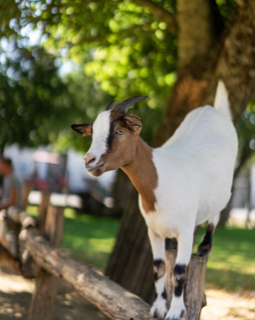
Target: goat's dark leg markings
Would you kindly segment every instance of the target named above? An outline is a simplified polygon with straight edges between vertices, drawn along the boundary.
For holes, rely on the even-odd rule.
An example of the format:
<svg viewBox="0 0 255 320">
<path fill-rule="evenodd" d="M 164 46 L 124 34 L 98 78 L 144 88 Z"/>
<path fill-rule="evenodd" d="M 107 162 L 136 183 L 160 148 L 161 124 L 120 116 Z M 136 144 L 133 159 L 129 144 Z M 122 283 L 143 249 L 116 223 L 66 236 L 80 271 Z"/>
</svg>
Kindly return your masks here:
<svg viewBox="0 0 255 320">
<path fill-rule="evenodd" d="M 165 261 L 161 259 L 155 259 L 154 262 L 154 278 L 155 282 L 156 282 L 165 275 Z M 167 296 L 165 288 L 165 286 L 161 294 L 161 297 L 166 300 Z M 158 295 L 158 293 L 156 293 L 156 297 L 155 300 L 157 299 Z"/>
<path fill-rule="evenodd" d="M 177 300 L 175 299 L 183 299 L 184 287 L 186 279 L 186 274 L 187 266 L 183 264 L 176 264 L 174 268 L 172 282 L 173 280 L 174 289 L 173 300 L 174 298 L 176 302 Z M 167 314 L 167 316 L 166 320 L 181 320 L 185 313 L 185 310 L 180 310 L 180 312 L 178 316 L 177 315 L 171 316 L 168 317 L 169 314 Z"/>
<path fill-rule="evenodd" d="M 167 297 L 167 294 L 165 288 L 164 289 L 164 290 L 161 295 L 163 299 L 165 299 L 166 301 Z"/>
<path fill-rule="evenodd" d="M 186 278 L 186 265 L 175 264 L 173 275 L 174 279 L 174 294 L 176 297 L 180 297 L 182 295 Z"/>
<path fill-rule="evenodd" d="M 178 240 L 178 248 L 177 255 L 172 277 L 173 290 L 173 294 L 171 302 L 170 308 L 167 313 L 166 320 L 179 320 L 183 319 L 186 310 L 184 302 L 184 287 L 186 279 L 186 270 L 189 263 L 192 251 L 193 237 L 193 232 L 188 233 L 186 232 L 179 235 Z"/>
<path fill-rule="evenodd" d="M 152 248 L 154 259 L 154 263 L 153 267 L 155 284 L 156 293 L 155 300 L 152 306 L 151 311 L 151 315 L 154 317 L 164 317 L 167 311 L 166 306 L 166 302 L 165 279 L 165 239 L 159 236 L 154 232 L 150 229 L 148 229 L 148 232 Z"/>
<path fill-rule="evenodd" d="M 200 244 L 198 247 L 197 253 L 195 253 L 199 256 L 204 257 L 208 255 L 211 251 L 212 247 L 212 240 L 215 227 L 214 226 L 212 223 L 209 223 L 207 227 L 206 232 L 204 235 Z"/>
<path fill-rule="evenodd" d="M 155 281 L 156 281 L 162 277 L 163 275 L 164 277 L 165 271 L 165 261 L 161 259 L 155 259 L 154 262 L 154 277 Z"/>
</svg>

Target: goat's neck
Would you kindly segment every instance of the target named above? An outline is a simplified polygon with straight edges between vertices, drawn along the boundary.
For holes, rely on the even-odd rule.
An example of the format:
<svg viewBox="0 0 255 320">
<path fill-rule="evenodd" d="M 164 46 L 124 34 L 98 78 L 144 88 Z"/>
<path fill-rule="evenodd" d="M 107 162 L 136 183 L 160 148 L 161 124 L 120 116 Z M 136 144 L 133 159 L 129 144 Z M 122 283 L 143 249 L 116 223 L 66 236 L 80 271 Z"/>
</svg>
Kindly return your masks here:
<svg viewBox="0 0 255 320">
<path fill-rule="evenodd" d="M 155 211 L 154 205 L 156 201 L 154 191 L 157 186 L 158 182 L 158 178 L 157 173 L 152 157 L 153 149 L 139 137 L 135 154 L 134 159 L 130 163 L 120 168 L 126 173 L 141 196 L 142 204 L 144 211 L 148 213 L 148 212 Z"/>
</svg>

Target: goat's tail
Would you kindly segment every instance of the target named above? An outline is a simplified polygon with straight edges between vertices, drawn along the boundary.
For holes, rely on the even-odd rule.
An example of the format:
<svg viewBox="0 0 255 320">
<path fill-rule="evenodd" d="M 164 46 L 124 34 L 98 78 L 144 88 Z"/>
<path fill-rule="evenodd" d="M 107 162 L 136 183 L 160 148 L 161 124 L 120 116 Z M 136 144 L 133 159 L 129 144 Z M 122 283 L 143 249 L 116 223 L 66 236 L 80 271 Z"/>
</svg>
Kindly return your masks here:
<svg viewBox="0 0 255 320">
<path fill-rule="evenodd" d="M 232 119 L 231 115 L 230 106 L 228 98 L 228 93 L 226 88 L 222 80 L 219 80 L 218 84 L 215 98 L 214 102 L 214 106 L 217 110 L 223 114 L 231 120 Z"/>
</svg>

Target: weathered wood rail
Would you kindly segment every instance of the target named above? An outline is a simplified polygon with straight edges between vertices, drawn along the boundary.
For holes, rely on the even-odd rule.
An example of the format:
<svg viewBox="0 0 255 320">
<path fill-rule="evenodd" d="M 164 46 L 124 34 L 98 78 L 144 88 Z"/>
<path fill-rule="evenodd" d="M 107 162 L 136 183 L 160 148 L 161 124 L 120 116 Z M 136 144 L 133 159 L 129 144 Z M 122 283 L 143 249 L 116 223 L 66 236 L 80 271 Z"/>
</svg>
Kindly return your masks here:
<svg viewBox="0 0 255 320">
<path fill-rule="evenodd" d="M 26 275 L 30 273 L 37 275 L 36 289 L 33 295 L 29 313 L 28 320 L 49 320 L 57 290 L 56 278 L 60 279 L 74 288 L 80 294 L 93 304 L 107 316 L 111 319 L 118 320 L 147 320 L 151 319 L 149 312 L 150 308 L 149 305 L 137 296 L 126 290 L 106 277 L 94 270 L 86 264 L 74 259 L 64 251 L 58 248 L 61 243 L 64 221 L 63 208 L 49 206 L 49 195 L 42 196 L 42 200 L 46 202 L 48 209 L 44 203 L 39 208 L 39 224 L 24 211 L 10 210 L 7 217 L 20 226 L 19 243 L 19 257 L 13 257 L 4 247 L 0 245 L 0 261 L 5 263 L 17 272 Z M 204 282 L 207 259 L 194 256 L 191 260 L 189 267 L 186 285 L 185 302 L 187 312 L 183 319 L 188 320 L 199 320 L 201 309 L 206 303 L 204 292 Z M 167 267 L 166 288 L 168 299 L 167 303 L 169 307 L 173 290 L 172 283 L 172 271 L 174 267 L 176 257 L 176 253 L 172 252 L 166 252 L 166 265 Z"/>
</svg>

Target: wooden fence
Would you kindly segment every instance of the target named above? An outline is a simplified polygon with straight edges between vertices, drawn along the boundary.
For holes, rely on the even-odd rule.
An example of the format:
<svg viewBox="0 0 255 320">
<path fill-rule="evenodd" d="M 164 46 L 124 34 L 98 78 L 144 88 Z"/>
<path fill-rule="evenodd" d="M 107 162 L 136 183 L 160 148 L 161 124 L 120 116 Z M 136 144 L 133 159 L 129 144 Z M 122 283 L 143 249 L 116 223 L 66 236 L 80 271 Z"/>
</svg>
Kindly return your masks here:
<svg viewBox="0 0 255 320">
<path fill-rule="evenodd" d="M 61 243 L 64 224 L 64 208 L 50 205 L 50 194 L 42 194 L 41 202 L 38 209 L 38 221 L 36 221 L 24 211 L 13 209 L 8 210 L 8 216 L 0 221 L 0 263 L 4 263 L 17 272 L 25 276 L 36 276 L 36 287 L 32 299 L 28 316 L 28 320 L 46 320 L 50 319 L 52 309 L 57 292 L 57 278 L 73 287 L 80 294 L 93 304 L 107 316 L 111 319 L 135 320 L 144 319 L 151 319 L 149 312 L 150 307 L 143 300 L 97 272 L 87 265 L 74 259 L 64 251 L 59 248 Z M 206 266 L 206 259 L 194 256 L 191 260 L 188 270 L 185 295 L 185 304 L 187 308 L 187 313 L 183 319 L 187 320 L 199 320 L 201 309 L 206 303 L 204 292 L 204 281 Z M 167 296 L 171 297 L 173 292 L 172 281 L 172 272 L 176 257 L 175 252 L 166 252 L 166 286 Z M 6 239 L 4 229 L 6 223 L 15 233 L 16 245 Z M 25 186 L 23 192 L 23 207 L 26 208 L 29 188 Z M 167 300 L 168 306 L 170 305 L 170 299 Z"/>
</svg>

